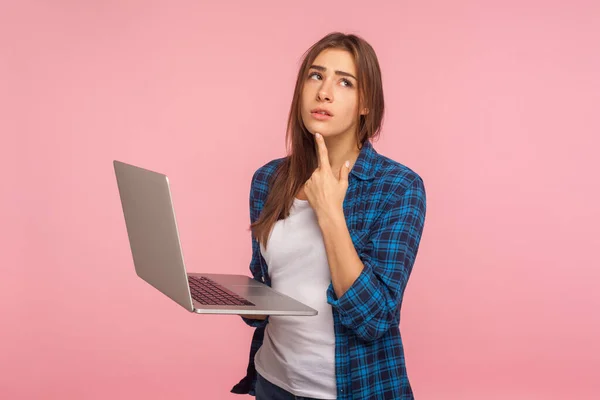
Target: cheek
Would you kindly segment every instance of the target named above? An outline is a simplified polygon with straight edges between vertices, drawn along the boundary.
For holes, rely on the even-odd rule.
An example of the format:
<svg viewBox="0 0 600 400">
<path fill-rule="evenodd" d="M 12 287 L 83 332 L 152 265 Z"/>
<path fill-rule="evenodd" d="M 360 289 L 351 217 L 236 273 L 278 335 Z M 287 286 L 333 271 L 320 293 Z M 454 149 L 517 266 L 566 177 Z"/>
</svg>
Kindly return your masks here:
<svg viewBox="0 0 600 400">
<path fill-rule="evenodd" d="M 308 106 L 309 101 L 310 97 L 310 89 L 305 86 L 303 90 L 301 91 L 300 102 L 301 108 L 303 112 Z"/>
<path fill-rule="evenodd" d="M 300 110 L 299 109 L 300 118 L 306 127 L 306 124 L 310 123 L 310 119 L 309 106 L 305 92 L 304 91 L 301 95 L 299 102 L 299 106 Z"/>
<path fill-rule="evenodd" d="M 300 99 L 300 115 L 304 120 L 308 115 L 308 104 L 307 106 L 305 99 L 307 98 L 304 96 L 303 95 Z"/>
<path fill-rule="evenodd" d="M 345 116 L 349 119 L 351 120 L 355 118 L 357 111 L 357 100 L 354 95 L 346 95 L 343 100 L 344 108 L 343 106 Z"/>
</svg>

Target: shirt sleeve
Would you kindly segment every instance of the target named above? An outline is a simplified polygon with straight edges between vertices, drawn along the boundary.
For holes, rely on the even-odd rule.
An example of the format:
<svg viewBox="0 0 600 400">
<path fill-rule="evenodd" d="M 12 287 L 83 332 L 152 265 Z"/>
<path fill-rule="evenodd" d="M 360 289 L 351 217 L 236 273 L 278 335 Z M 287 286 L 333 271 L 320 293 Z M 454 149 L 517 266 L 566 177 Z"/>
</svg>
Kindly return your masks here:
<svg viewBox="0 0 600 400">
<path fill-rule="evenodd" d="M 327 291 L 328 302 L 339 314 L 342 324 L 353 331 L 363 340 L 370 341 L 380 338 L 393 326 L 399 324 L 399 310 L 405 288 L 416 257 L 423 229 L 426 211 L 426 195 L 422 179 L 417 176 L 401 195 L 397 196 L 387 205 L 382 213 L 374 223 L 371 233 L 364 248 L 358 254 L 365 268 L 349 289 L 338 299 L 331 284 Z"/>
<path fill-rule="evenodd" d="M 261 267 L 262 256 L 258 239 L 252 238 L 252 255 L 249 267 L 254 280 L 263 283 L 263 277 Z M 258 176 L 258 170 L 252 178 L 249 198 L 250 218 L 251 223 L 254 223 L 258 218 L 260 214 L 260 206 L 258 203 L 259 191 L 260 189 L 256 183 L 256 180 Z M 242 316 L 243 321 L 250 326 L 258 328 L 264 326 L 268 323 L 268 317 L 264 320 L 249 319 Z"/>
</svg>

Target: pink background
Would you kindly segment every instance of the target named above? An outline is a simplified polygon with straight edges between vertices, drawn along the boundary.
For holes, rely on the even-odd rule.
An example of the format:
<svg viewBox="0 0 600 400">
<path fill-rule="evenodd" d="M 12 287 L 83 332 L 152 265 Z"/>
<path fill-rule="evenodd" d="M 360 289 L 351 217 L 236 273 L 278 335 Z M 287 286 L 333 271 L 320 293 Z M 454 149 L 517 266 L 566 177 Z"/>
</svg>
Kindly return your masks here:
<svg viewBox="0 0 600 400">
<path fill-rule="evenodd" d="M 237 317 L 192 315 L 135 276 L 112 166 L 114 158 L 164 172 L 170 176 L 188 270 L 248 274 L 251 241 L 247 230 L 249 181 L 254 170 L 272 158 L 283 156 L 285 123 L 301 54 L 320 37 L 333 30 L 362 34 L 375 48 L 383 69 L 387 111 L 383 136 L 374 146 L 381 153 L 410 166 L 424 178 L 428 193 L 428 214 L 422 244 L 404 302 L 402 325 L 409 373 L 417 399 L 600 399 L 600 298 L 598 294 L 600 233 L 599 122 L 600 86 L 600 7 L 598 1 L 367 1 L 287 2 L 105 1 L 16 1 L 0 3 L 0 120 L 1 144 L 0 251 L 0 397 L 7 399 L 97 399 L 118 398 L 239 399 L 228 390 L 244 375 L 252 330 Z"/>
</svg>

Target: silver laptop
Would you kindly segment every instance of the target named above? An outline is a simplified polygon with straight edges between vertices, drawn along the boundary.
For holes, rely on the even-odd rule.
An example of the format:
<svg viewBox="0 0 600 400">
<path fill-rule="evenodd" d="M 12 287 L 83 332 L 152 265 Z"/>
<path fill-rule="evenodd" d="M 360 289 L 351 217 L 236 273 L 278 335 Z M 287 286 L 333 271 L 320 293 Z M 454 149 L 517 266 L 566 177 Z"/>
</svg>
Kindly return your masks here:
<svg viewBox="0 0 600 400">
<path fill-rule="evenodd" d="M 138 276 L 189 311 L 198 313 L 215 314 L 287 315 L 307 316 L 316 315 L 317 311 L 247 276 L 231 274 L 203 273 L 187 273 L 185 267 L 170 190 L 168 176 L 115 160 L 113 163 L 135 269 Z"/>
</svg>

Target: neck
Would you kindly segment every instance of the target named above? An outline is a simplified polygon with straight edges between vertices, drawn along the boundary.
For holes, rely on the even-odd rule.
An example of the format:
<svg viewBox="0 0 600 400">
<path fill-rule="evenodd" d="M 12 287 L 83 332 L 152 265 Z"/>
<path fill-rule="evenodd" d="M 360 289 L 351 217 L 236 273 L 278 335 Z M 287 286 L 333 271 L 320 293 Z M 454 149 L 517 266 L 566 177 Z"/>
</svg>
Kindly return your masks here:
<svg viewBox="0 0 600 400">
<path fill-rule="evenodd" d="M 332 137 L 326 137 L 325 142 L 328 152 L 330 164 L 333 172 L 338 173 L 343 166 L 346 160 L 350 160 L 350 169 L 353 166 L 360 152 L 354 135 L 340 135 Z"/>
</svg>

